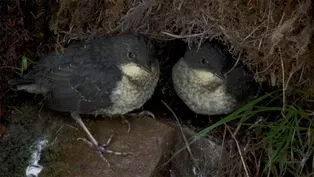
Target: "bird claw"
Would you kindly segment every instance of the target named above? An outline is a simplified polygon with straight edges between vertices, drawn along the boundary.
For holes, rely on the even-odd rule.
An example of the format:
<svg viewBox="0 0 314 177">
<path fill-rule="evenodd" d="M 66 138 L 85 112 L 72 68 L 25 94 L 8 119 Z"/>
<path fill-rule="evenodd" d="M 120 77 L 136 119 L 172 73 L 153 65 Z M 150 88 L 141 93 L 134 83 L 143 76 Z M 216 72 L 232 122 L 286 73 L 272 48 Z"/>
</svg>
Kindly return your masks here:
<svg viewBox="0 0 314 177">
<path fill-rule="evenodd" d="M 144 111 L 139 112 L 141 113 L 131 113 L 128 115 L 133 116 L 148 116 L 153 118 L 154 119 L 155 119 L 155 115 L 151 112 L 146 110 Z"/>
<path fill-rule="evenodd" d="M 139 113 L 140 116 L 149 116 L 153 118 L 154 119 L 155 119 L 155 115 L 151 112 L 146 110 Z"/>
<path fill-rule="evenodd" d="M 127 124 L 128 125 L 128 129 L 127 132 L 130 133 L 131 129 L 131 124 L 129 120 L 127 120 L 127 118 L 123 116 L 121 118 L 121 123 L 123 124 Z"/>
<path fill-rule="evenodd" d="M 131 124 L 129 120 L 127 120 L 126 116 L 136 117 L 137 116 L 149 116 L 153 118 L 154 119 L 155 119 L 155 115 L 152 112 L 148 111 L 143 111 L 139 113 L 128 113 L 127 115 L 123 115 L 121 116 L 121 120 L 122 124 L 126 124 L 128 125 L 128 129 L 127 132 L 130 133 L 131 129 Z"/>
<path fill-rule="evenodd" d="M 90 141 L 85 138 L 79 138 L 76 140 L 81 140 L 89 146 L 96 149 L 96 153 L 102 158 L 100 159 L 104 160 L 107 164 L 110 169 L 111 165 L 110 162 L 105 158 L 103 154 L 106 153 L 121 156 L 131 155 L 134 153 L 130 152 L 121 152 L 113 151 L 106 148 L 110 145 L 113 135 L 111 135 L 107 141 L 106 143 L 102 144 L 98 144 L 96 145 L 94 144 Z"/>
</svg>

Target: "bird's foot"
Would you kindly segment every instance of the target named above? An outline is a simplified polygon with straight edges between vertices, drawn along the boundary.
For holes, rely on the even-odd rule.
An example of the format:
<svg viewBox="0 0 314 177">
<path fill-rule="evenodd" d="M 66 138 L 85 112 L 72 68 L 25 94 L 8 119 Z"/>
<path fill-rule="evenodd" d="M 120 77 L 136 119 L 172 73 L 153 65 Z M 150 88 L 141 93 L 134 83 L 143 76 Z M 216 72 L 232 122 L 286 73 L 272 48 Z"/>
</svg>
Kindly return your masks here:
<svg viewBox="0 0 314 177">
<path fill-rule="evenodd" d="M 125 117 L 133 117 L 144 116 L 148 116 L 153 118 L 154 119 L 155 119 L 155 115 L 152 112 L 148 111 L 143 111 L 139 113 L 129 113 L 125 115 L 122 115 L 121 118 L 121 122 L 122 124 L 126 124 L 128 125 L 128 129 L 127 132 L 130 133 L 131 129 L 131 125 L 130 121 Z"/>
<path fill-rule="evenodd" d="M 133 116 L 144 116 L 153 117 L 151 118 L 155 119 L 155 116 L 152 112 L 145 110 L 143 111 L 142 111 L 138 113 L 131 113 L 128 115 Z"/>
<path fill-rule="evenodd" d="M 111 165 L 109 161 L 105 158 L 103 154 L 106 153 L 121 156 L 131 155 L 134 153 L 130 152 L 121 152 L 113 151 L 106 148 L 110 145 L 113 135 L 111 135 L 105 144 L 95 144 L 85 138 L 78 138 L 78 140 L 82 140 L 85 143 L 92 148 L 95 148 L 97 153 L 101 158 L 103 160 L 107 163 L 109 168 L 111 167 Z"/>
<path fill-rule="evenodd" d="M 155 115 L 151 112 L 146 110 L 139 113 L 140 116 L 149 116 L 153 118 L 154 119 L 155 119 Z"/>
<path fill-rule="evenodd" d="M 130 133 L 131 129 L 131 124 L 129 120 L 127 120 L 126 116 L 121 116 L 121 123 L 123 124 L 127 124 L 128 125 L 128 129 L 127 132 Z"/>
</svg>

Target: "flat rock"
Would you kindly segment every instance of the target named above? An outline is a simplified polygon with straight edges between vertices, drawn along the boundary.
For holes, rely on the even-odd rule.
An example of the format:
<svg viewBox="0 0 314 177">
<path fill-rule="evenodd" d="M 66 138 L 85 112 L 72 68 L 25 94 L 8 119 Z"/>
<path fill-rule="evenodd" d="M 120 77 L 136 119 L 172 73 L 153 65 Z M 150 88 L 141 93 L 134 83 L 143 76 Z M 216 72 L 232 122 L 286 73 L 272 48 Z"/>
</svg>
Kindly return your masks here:
<svg viewBox="0 0 314 177">
<path fill-rule="evenodd" d="M 164 176 L 165 170 L 155 168 L 166 161 L 169 156 L 174 142 L 175 134 L 174 128 L 148 117 L 134 118 L 127 119 L 131 122 L 131 132 L 127 133 L 127 125 L 121 123 L 121 119 L 96 119 L 94 120 L 82 118 L 94 136 L 100 143 L 105 143 L 113 133 L 114 136 L 108 149 L 115 151 L 126 152 L 132 152 L 132 155 L 124 156 L 118 156 L 110 154 L 105 154 L 105 156 L 111 164 L 111 168 L 108 168 L 107 163 L 102 160 L 96 152 L 82 141 L 76 140 L 81 137 L 87 137 L 83 131 L 75 121 L 67 115 L 61 114 L 46 110 L 42 110 L 38 118 L 38 109 L 28 105 L 18 109 L 19 111 L 9 119 L 12 123 L 8 127 L 8 135 L 0 141 L 1 147 L 8 147 L 0 153 L 0 162 L 4 164 L 0 169 L 0 176 L 25 176 L 25 172 L 36 176 L 36 172 L 41 177 L 73 176 L 80 177 L 115 177 L 119 176 L 128 177 L 141 177 Z M 14 148 L 8 146 L 14 141 Z M 19 166 L 18 170 L 12 166 Z"/>
</svg>

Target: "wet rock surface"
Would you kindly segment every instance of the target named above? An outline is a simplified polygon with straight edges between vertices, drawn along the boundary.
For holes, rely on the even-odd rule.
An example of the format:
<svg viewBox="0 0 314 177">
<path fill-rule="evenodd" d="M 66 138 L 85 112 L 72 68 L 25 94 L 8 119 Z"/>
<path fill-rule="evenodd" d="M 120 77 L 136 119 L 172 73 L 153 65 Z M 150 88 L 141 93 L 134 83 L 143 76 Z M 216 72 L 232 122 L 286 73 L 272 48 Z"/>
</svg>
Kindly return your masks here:
<svg viewBox="0 0 314 177">
<path fill-rule="evenodd" d="M 113 133 L 114 136 L 108 149 L 116 151 L 131 152 L 134 154 L 123 157 L 110 154 L 105 154 L 105 156 L 111 164 L 111 168 L 103 161 L 93 149 L 77 139 L 81 137 L 87 137 L 84 133 L 71 117 L 44 109 L 38 115 L 39 106 L 24 105 L 20 108 L 16 108 L 15 112 L 8 120 L 7 128 L 8 132 L 6 136 L 1 139 L 0 144 L 1 151 L 0 154 L 0 176 L 25 176 L 26 173 L 35 175 L 40 172 L 38 176 L 42 177 L 69 176 L 83 177 L 87 176 L 92 177 L 114 177 L 118 176 L 131 177 L 167 176 L 164 168 L 156 168 L 168 159 L 175 141 L 175 129 L 170 126 L 148 117 L 136 118 L 127 119 L 131 122 L 131 132 L 127 133 L 127 124 L 121 124 L 121 119 L 94 119 L 94 120 L 83 118 L 83 120 L 99 142 L 105 143 Z"/>
</svg>

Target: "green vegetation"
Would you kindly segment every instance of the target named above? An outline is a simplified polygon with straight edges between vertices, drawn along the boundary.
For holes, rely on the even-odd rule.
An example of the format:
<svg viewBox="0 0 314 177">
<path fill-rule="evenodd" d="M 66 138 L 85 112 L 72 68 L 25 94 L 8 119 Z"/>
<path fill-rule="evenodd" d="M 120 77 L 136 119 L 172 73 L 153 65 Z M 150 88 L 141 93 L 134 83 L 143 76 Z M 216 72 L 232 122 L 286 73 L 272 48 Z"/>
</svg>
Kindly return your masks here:
<svg viewBox="0 0 314 177">
<path fill-rule="evenodd" d="M 283 96 L 281 91 L 276 91 L 272 93 L 264 95 L 249 103 L 224 118 L 216 123 L 204 129 L 196 134 L 188 140 L 188 144 L 175 154 L 176 155 L 188 145 L 192 143 L 214 130 L 219 126 L 224 125 L 228 128 L 231 121 L 236 121 L 236 128 L 234 132 L 230 132 L 232 136 L 231 139 L 234 139 L 239 146 L 235 146 L 237 154 L 230 157 L 229 164 L 222 164 L 221 173 L 233 174 L 235 176 L 284 176 L 288 174 L 295 176 L 309 176 L 313 175 L 312 168 L 310 161 L 313 155 L 314 140 L 313 135 L 314 127 L 312 122 L 313 114 L 313 110 L 306 110 L 302 105 L 310 104 L 313 100 L 309 99 L 305 99 L 292 103 L 288 102 L 284 105 L 280 107 L 272 106 L 275 101 L 282 101 Z M 231 167 L 237 165 L 237 168 Z"/>
</svg>

